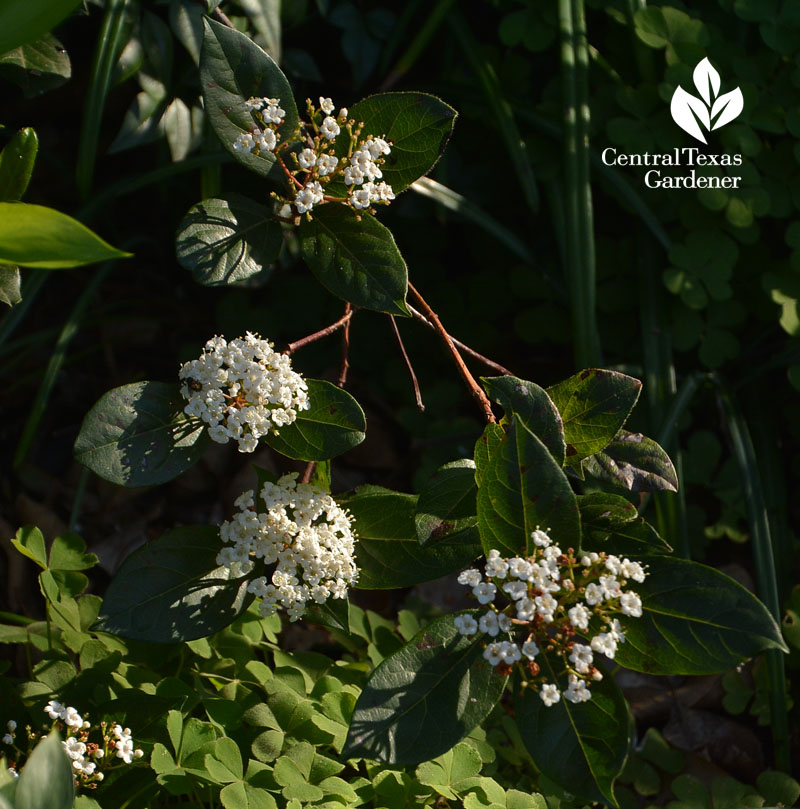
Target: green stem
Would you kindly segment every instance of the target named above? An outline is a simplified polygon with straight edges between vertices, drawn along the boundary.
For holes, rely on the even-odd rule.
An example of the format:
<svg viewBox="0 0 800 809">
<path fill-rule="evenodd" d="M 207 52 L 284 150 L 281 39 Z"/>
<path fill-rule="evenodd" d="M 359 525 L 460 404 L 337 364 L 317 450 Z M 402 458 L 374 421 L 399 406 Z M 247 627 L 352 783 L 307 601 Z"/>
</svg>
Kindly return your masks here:
<svg viewBox="0 0 800 809">
<path fill-rule="evenodd" d="M 601 364 L 600 346 L 596 322 L 595 287 L 595 262 L 592 201 L 589 168 L 588 130 L 589 126 L 588 83 L 588 52 L 583 5 L 582 0 L 559 0 L 563 103 L 565 119 L 564 132 L 564 166 L 566 199 L 566 255 L 576 361 L 578 368 L 594 367 Z"/>
<path fill-rule="evenodd" d="M 769 521 L 756 455 L 748 426 L 729 387 L 722 377 L 712 373 L 711 378 L 716 386 L 733 446 L 733 453 L 739 470 L 744 492 L 753 547 L 756 581 L 760 597 L 779 626 L 781 622 L 781 614 Z M 784 659 L 781 650 L 769 650 L 765 654 L 770 686 L 769 698 L 770 706 L 770 719 L 776 768 L 789 773 L 791 758 Z"/>
</svg>

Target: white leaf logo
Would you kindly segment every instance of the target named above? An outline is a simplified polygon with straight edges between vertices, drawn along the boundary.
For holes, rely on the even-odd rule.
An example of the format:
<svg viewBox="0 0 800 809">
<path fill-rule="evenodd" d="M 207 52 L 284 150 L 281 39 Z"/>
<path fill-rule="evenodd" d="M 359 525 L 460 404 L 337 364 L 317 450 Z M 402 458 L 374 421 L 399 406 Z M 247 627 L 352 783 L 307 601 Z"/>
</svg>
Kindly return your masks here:
<svg viewBox="0 0 800 809">
<path fill-rule="evenodd" d="M 703 143 L 707 143 L 701 124 L 708 131 L 719 128 L 733 120 L 742 112 L 744 103 L 740 87 L 720 95 L 721 80 L 719 74 L 706 57 L 694 68 L 693 79 L 695 86 L 701 97 L 697 98 L 678 85 L 671 100 L 670 111 L 675 122 L 685 131 Z"/>
</svg>

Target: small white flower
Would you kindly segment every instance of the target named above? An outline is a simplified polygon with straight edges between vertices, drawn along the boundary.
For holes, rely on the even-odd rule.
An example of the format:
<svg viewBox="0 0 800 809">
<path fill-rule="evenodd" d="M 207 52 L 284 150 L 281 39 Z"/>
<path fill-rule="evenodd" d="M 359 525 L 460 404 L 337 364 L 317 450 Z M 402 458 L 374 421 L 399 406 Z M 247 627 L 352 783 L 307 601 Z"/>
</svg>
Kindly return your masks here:
<svg viewBox="0 0 800 809">
<path fill-rule="evenodd" d="M 580 561 L 582 566 L 588 567 L 600 560 L 599 559 L 599 555 L 595 552 L 591 552 L 583 556 L 582 556 Z"/>
<path fill-rule="evenodd" d="M 522 654 L 526 656 L 529 660 L 533 660 L 540 652 L 538 645 L 532 640 L 529 640 L 522 644 Z"/>
<path fill-rule="evenodd" d="M 313 168 L 317 161 L 316 153 L 310 148 L 304 148 L 297 156 L 300 167 L 306 170 Z"/>
<path fill-rule="evenodd" d="M 253 111 L 260 111 L 265 103 L 263 98 L 250 97 L 245 103 L 248 108 Z"/>
<path fill-rule="evenodd" d="M 627 558 L 621 563 L 620 570 L 623 577 L 640 583 L 644 581 L 646 577 L 646 574 L 642 566 L 636 562 L 632 562 Z"/>
<path fill-rule="evenodd" d="M 315 195 L 313 190 L 309 187 L 305 187 L 297 193 L 295 200 L 295 206 L 299 214 L 303 214 L 312 209 L 315 203 Z"/>
<path fill-rule="evenodd" d="M 473 587 L 472 592 L 473 594 L 481 604 L 487 604 L 492 602 L 496 594 L 496 586 L 491 582 L 483 582 Z"/>
<path fill-rule="evenodd" d="M 621 565 L 621 560 L 617 557 L 613 555 L 609 555 L 605 562 L 605 568 L 609 571 L 616 576 L 620 573 Z"/>
<path fill-rule="evenodd" d="M 501 662 L 503 654 L 503 648 L 501 644 L 502 643 L 495 642 L 488 644 L 483 653 L 484 658 L 493 666 L 497 666 Z"/>
<path fill-rule="evenodd" d="M 523 597 L 516 602 L 517 618 L 522 621 L 533 621 L 536 615 L 536 604 L 531 598 Z"/>
<path fill-rule="evenodd" d="M 601 576 L 599 579 L 599 584 L 603 592 L 603 595 L 606 600 L 610 600 L 622 596 L 620 585 L 615 576 Z"/>
<path fill-rule="evenodd" d="M 76 730 L 82 729 L 83 724 L 83 719 L 74 707 L 68 707 L 65 711 L 63 719 L 68 726 Z"/>
<path fill-rule="evenodd" d="M 579 603 L 569 609 L 568 616 L 570 623 L 575 629 L 587 630 L 591 613 L 583 604 Z"/>
<path fill-rule="evenodd" d="M 560 701 L 561 695 L 556 685 L 554 684 L 545 683 L 542 686 L 539 696 L 546 706 L 549 707 Z"/>
<path fill-rule="evenodd" d="M 508 571 L 508 563 L 500 555 L 496 549 L 491 549 L 487 557 L 487 561 L 485 567 L 485 574 L 487 578 L 501 578 L 505 577 Z"/>
<path fill-rule="evenodd" d="M 585 681 L 577 678 L 573 675 L 570 675 L 568 688 L 564 693 L 564 698 L 574 703 L 579 703 L 591 699 L 591 693 L 588 688 Z"/>
<path fill-rule="evenodd" d="M 621 595 L 620 600 L 620 604 L 623 614 L 634 617 L 642 617 L 642 602 L 640 597 L 635 592 L 629 591 Z"/>
<path fill-rule="evenodd" d="M 13 733 L 16 729 L 17 725 L 16 721 L 10 719 L 7 723 L 7 727 L 9 731 Z"/>
<path fill-rule="evenodd" d="M 333 117 L 328 116 L 323 121 L 320 127 L 320 131 L 326 139 L 331 140 L 340 134 L 340 128 L 336 121 Z"/>
<path fill-rule="evenodd" d="M 279 107 L 279 99 L 264 99 L 266 106 L 262 111 L 262 115 L 265 122 L 268 123 L 280 124 L 282 122 L 286 111 Z"/>
<path fill-rule="evenodd" d="M 570 654 L 570 660 L 573 664 L 576 671 L 580 673 L 588 673 L 593 662 L 593 655 L 590 647 L 579 643 L 575 643 Z"/>
<path fill-rule="evenodd" d="M 508 665 L 512 665 L 521 659 L 521 652 L 516 643 L 509 641 L 503 641 L 501 644 L 501 655 L 502 661 Z"/>
<path fill-rule="evenodd" d="M 458 576 L 457 580 L 459 584 L 466 585 L 470 587 L 474 587 L 482 581 L 481 573 L 475 569 L 471 568 L 461 572 Z"/>
<path fill-rule="evenodd" d="M 513 626 L 511 618 L 507 614 L 503 613 L 498 613 L 497 619 L 500 631 L 505 632 L 510 632 Z"/>
<path fill-rule="evenodd" d="M 547 533 L 537 528 L 531 533 L 531 537 L 535 545 L 539 547 L 546 547 L 550 545 L 551 541 Z"/>
<path fill-rule="evenodd" d="M 319 97 L 319 105 L 321 110 L 328 115 L 332 113 L 334 109 L 334 105 L 330 97 Z"/>
<path fill-rule="evenodd" d="M 277 138 L 274 131 L 270 129 L 266 129 L 262 131 L 258 130 L 254 131 L 253 135 L 256 145 L 261 152 L 266 151 L 273 151 L 277 144 Z"/>
<path fill-rule="evenodd" d="M 457 615 L 454 619 L 454 625 L 461 635 L 467 636 L 476 634 L 478 628 L 478 624 L 472 615 Z"/>
<path fill-rule="evenodd" d="M 80 741 L 75 737 L 70 737 L 62 742 L 62 744 L 69 758 L 76 762 L 82 760 L 86 752 L 87 748 L 86 744 Z"/>
<path fill-rule="evenodd" d="M 370 188 L 362 187 L 355 190 L 350 196 L 349 200 L 352 207 L 358 210 L 368 209 L 372 201 L 370 190 Z"/>
<path fill-rule="evenodd" d="M 14 744 L 14 737 L 10 733 L 6 733 L 2 738 L 2 743 L 9 746 Z"/>
<path fill-rule="evenodd" d="M 586 586 L 584 597 L 586 602 L 590 607 L 602 602 L 604 593 L 602 588 L 596 583 L 592 582 Z"/>
<path fill-rule="evenodd" d="M 496 613 L 492 611 L 485 613 L 480 619 L 479 624 L 480 631 L 493 637 L 497 636 L 500 630 Z"/>
<path fill-rule="evenodd" d="M 55 700 L 50 700 L 47 704 L 44 710 L 53 720 L 63 718 L 65 713 L 65 707 Z"/>
<path fill-rule="evenodd" d="M 525 559 L 518 557 L 509 559 L 509 571 L 511 575 L 519 579 L 524 580 L 527 578 L 530 573 L 530 563 Z"/>
<path fill-rule="evenodd" d="M 348 110 L 345 106 L 340 109 L 339 116 L 339 120 L 342 122 L 346 122 L 348 117 Z"/>
<path fill-rule="evenodd" d="M 317 165 L 319 176 L 326 176 L 332 174 L 335 170 L 338 164 L 338 158 L 333 155 L 325 155 L 323 154 L 317 158 Z"/>
<path fill-rule="evenodd" d="M 248 153 L 252 152 L 256 144 L 252 133 L 248 132 L 238 134 L 233 146 L 234 150 L 244 153 Z"/>
<path fill-rule="evenodd" d="M 617 643 L 610 633 L 602 633 L 591 639 L 591 647 L 594 651 L 604 655 L 610 659 L 613 659 L 615 655 L 617 647 Z"/>
<path fill-rule="evenodd" d="M 613 619 L 609 622 L 608 631 L 612 638 L 619 643 L 621 642 L 625 642 L 625 636 L 622 630 L 620 622 L 616 619 Z"/>
</svg>

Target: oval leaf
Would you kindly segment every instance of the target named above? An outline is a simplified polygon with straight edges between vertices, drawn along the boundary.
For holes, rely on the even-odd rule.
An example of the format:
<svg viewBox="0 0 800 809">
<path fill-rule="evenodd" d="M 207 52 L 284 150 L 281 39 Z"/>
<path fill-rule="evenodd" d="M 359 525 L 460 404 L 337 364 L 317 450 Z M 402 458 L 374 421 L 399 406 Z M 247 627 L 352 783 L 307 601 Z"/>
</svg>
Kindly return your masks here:
<svg viewBox="0 0 800 809">
<path fill-rule="evenodd" d="M 55 37 L 48 33 L 34 41 L 21 46 L 8 53 L 0 55 L 0 75 L 19 86 L 26 98 L 32 98 L 47 91 L 55 89 L 67 82 L 71 75 L 71 64 L 67 52 L 62 45 Z"/>
<path fill-rule="evenodd" d="M 14 800 L 14 806 L 19 809 L 72 809 L 74 800 L 74 791 L 71 762 L 64 750 L 57 732 L 53 731 L 38 743 L 21 772 L 16 785 Z"/>
<path fill-rule="evenodd" d="M 348 508 L 353 518 L 358 541 L 356 548 L 356 562 L 360 572 L 357 586 L 362 589 L 393 589 L 433 580 L 468 566 L 481 552 L 480 544 L 471 532 L 465 531 L 441 541 L 431 548 L 423 548 L 417 539 L 415 521 L 417 497 L 376 486 L 361 486 L 352 497 L 339 500 L 342 506 Z"/>
<path fill-rule="evenodd" d="M 0 153 L 0 201 L 18 201 L 24 194 L 28 186 L 35 163 L 38 150 L 38 140 L 35 130 L 31 128 L 25 128 L 17 132 L 11 140 Z"/>
<path fill-rule="evenodd" d="M 564 465 L 566 449 L 563 424 L 560 413 L 546 391 L 534 383 L 511 376 L 500 376 L 481 380 L 490 398 L 502 406 L 506 412 L 506 416 L 510 418 L 512 413 L 517 415 L 519 420 L 544 443 L 560 466 Z"/>
<path fill-rule="evenodd" d="M 366 421 L 364 412 L 356 400 L 347 392 L 329 382 L 323 380 L 307 379 L 310 409 L 297 412 L 297 419 L 292 423 L 279 429 L 278 434 L 270 433 L 265 439 L 270 447 L 288 457 L 308 461 L 321 461 L 337 456 L 360 444 L 365 439 Z"/>
<path fill-rule="evenodd" d="M 54 28 L 80 4 L 80 0 L 4 0 L 0 5 L 0 54 L 4 54 L 19 46 L 37 39 Z"/>
<path fill-rule="evenodd" d="M 589 551 L 603 551 L 619 555 L 629 555 L 670 552 L 672 548 L 644 518 L 639 517 L 637 509 L 626 499 L 617 495 L 597 492 L 577 497 L 581 516 L 582 532 L 582 549 Z"/>
<path fill-rule="evenodd" d="M 18 202 L 0 202 L 0 263 L 51 269 L 69 268 L 119 258 L 129 257 L 131 254 L 113 248 L 94 233 L 76 220 L 51 208 Z"/>
<path fill-rule="evenodd" d="M 194 205 L 181 222 L 176 237 L 176 251 L 178 263 L 190 272 L 198 283 L 210 286 L 229 284 L 249 278 L 275 262 L 282 242 L 281 225 L 271 216 L 268 208 L 238 194 L 230 194 L 223 198 L 213 198 Z"/>
<path fill-rule="evenodd" d="M 156 485 L 171 480 L 194 465 L 206 448 L 208 441 L 203 423 L 196 419 L 191 419 L 183 413 L 184 402 L 176 385 L 147 381 L 122 386 L 105 393 L 85 417 L 74 447 L 74 458 L 104 479 L 122 486 L 132 487 Z"/>
<path fill-rule="evenodd" d="M 658 443 L 640 433 L 632 433 L 622 429 L 609 444 L 601 451 L 583 461 L 585 471 L 597 478 L 634 492 L 678 491 L 678 480 L 676 471 L 668 455 Z"/>
<path fill-rule="evenodd" d="M 586 702 L 575 704 L 563 698 L 550 708 L 542 702 L 539 693 L 530 688 L 522 689 L 515 704 L 517 724 L 524 742 L 540 771 L 582 802 L 587 801 L 616 804 L 612 783 L 625 763 L 630 742 L 630 714 L 622 693 L 612 677 L 607 674 L 602 681 L 591 683 L 592 698 Z M 556 681 L 551 663 L 545 655 L 540 655 L 542 669 L 552 683 Z"/>
<path fill-rule="evenodd" d="M 580 518 L 576 498 L 564 473 L 545 446 L 517 417 L 513 416 L 500 443 L 490 456 L 484 478 L 479 487 L 477 504 L 481 539 L 485 552 L 496 548 L 503 556 L 528 555 L 532 552 L 531 532 L 538 526 L 552 530 L 552 536 L 559 545 L 579 550 L 581 535 Z"/>
<path fill-rule="evenodd" d="M 641 389 L 641 382 L 637 379 L 618 372 L 599 369 L 587 369 L 546 390 L 562 416 L 566 445 L 567 463 L 580 470 L 580 460 L 601 450 L 612 441 L 626 420 L 637 400 Z"/>
<path fill-rule="evenodd" d="M 302 219 L 299 231 L 302 254 L 304 259 L 320 283 L 337 296 L 359 307 L 396 315 L 409 315 L 405 304 L 408 282 L 408 270 L 390 231 L 371 215 L 360 215 L 344 204 L 330 203 L 314 208 L 313 220 Z"/>
<path fill-rule="evenodd" d="M 463 459 L 446 464 L 439 468 L 420 494 L 414 519 L 418 540 L 423 547 L 435 544 L 453 535 L 477 526 L 477 506 L 476 501 L 477 487 L 475 481 L 475 463 L 470 459 Z"/>
<path fill-rule="evenodd" d="M 265 151 L 258 155 L 236 151 L 232 146 L 240 133 L 252 131 L 257 123 L 244 103 L 251 97 L 276 97 L 285 111 L 285 118 L 277 132 L 285 139 L 291 136 L 298 124 L 298 115 L 291 88 L 285 76 L 270 56 L 244 34 L 206 18 L 203 45 L 200 62 L 200 74 L 206 110 L 211 124 L 226 150 L 241 164 L 263 176 L 267 175 L 276 161 L 274 154 Z"/>
<path fill-rule="evenodd" d="M 635 586 L 643 601 L 643 616 L 639 618 L 620 617 L 627 640 L 617 648 L 616 661 L 627 668 L 654 674 L 710 674 L 724 671 L 767 649 L 775 648 L 787 651 L 778 626 L 764 605 L 742 585 L 715 569 L 685 560 L 659 556 L 645 559 L 649 574 L 645 582 Z"/>
<path fill-rule="evenodd" d="M 387 658 L 373 671 L 356 704 L 345 746 L 341 755 L 342 759 L 360 756 L 391 764 L 412 764 L 434 758 L 449 750 L 486 717 L 502 694 L 506 678 L 497 675 L 496 670 L 482 658 L 482 641 L 462 636 L 454 626 L 454 615 L 447 615 L 432 622 L 417 634 L 402 648 Z"/>
<path fill-rule="evenodd" d="M 186 641 L 208 636 L 228 626 L 247 606 L 253 597 L 246 592 L 246 578 L 233 579 L 229 569 L 216 563 L 217 555 L 223 546 L 218 528 L 211 526 L 193 526 L 179 528 L 165 534 L 131 554 L 118 569 L 107 590 L 95 629 L 134 639 L 159 643 Z"/>
<path fill-rule="evenodd" d="M 458 112 L 436 97 L 425 93 L 409 92 L 392 92 L 371 96 L 356 103 L 349 110 L 349 118 L 364 124 L 360 136 L 361 140 L 367 136 L 384 137 L 392 144 L 391 151 L 382 167 L 383 180 L 391 185 L 395 194 L 399 193 L 431 170 L 440 157 L 451 134 Z M 343 155 L 347 153 L 349 142 L 348 137 L 339 137 L 337 141 L 337 153 Z"/>
</svg>

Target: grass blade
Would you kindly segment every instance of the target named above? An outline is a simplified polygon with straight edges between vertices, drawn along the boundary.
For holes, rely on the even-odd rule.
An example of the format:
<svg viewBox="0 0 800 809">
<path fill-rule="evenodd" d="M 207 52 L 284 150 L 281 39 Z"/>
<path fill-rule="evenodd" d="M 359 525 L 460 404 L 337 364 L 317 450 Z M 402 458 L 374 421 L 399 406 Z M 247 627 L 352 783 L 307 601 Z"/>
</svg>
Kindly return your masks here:
<svg viewBox="0 0 800 809">
<path fill-rule="evenodd" d="M 126 7 L 130 0 L 107 0 L 101 30 L 98 37 L 87 99 L 83 117 L 76 169 L 76 182 L 79 193 L 84 200 L 88 197 L 91 189 L 96 158 L 99 134 L 106 97 L 111 83 L 112 73 L 123 44 L 124 22 Z"/>
<path fill-rule="evenodd" d="M 532 212 L 537 212 L 539 205 L 539 193 L 531 164 L 527 154 L 526 147 L 518 129 L 511 106 L 503 97 L 502 88 L 491 63 L 480 55 L 480 46 L 458 11 L 454 11 L 448 16 L 448 21 L 457 39 L 470 68 L 478 80 L 487 103 L 497 123 L 503 141 L 516 172 L 527 203 Z"/>
<path fill-rule="evenodd" d="M 758 463 L 749 429 L 737 402 L 725 381 L 717 374 L 712 374 L 711 378 L 716 387 L 732 442 L 734 456 L 738 465 L 746 501 L 749 525 L 752 538 L 756 579 L 759 595 L 779 625 L 782 621 L 769 520 Z M 783 653 L 777 650 L 771 650 L 765 653 L 770 686 L 769 692 L 770 718 L 776 768 L 785 772 L 790 771 L 790 750 L 785 672 Z"/>
</svg>

